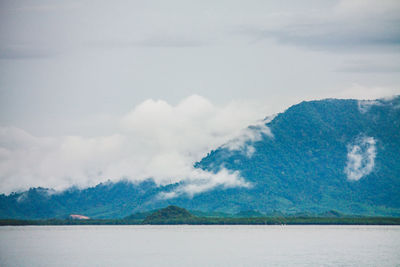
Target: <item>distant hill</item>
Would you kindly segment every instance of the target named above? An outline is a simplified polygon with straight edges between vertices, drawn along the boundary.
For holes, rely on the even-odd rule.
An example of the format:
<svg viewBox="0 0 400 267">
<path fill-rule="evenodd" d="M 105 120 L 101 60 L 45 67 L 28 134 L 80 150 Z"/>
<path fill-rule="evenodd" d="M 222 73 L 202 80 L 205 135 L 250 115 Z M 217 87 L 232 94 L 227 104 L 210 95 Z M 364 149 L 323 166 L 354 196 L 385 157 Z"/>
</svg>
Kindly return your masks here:
<svg viewBox="0 0 400 267">
<path fill-rule="evenodd" d="M 143 220 L 143 224 L 163 224 L 167 223 L 180 222 L 186 220 L 195 218 L 196 216 L 193 215 L 188 211 L 186 209 L 171 205 L 167 207 L 159 210 L 158 210 L 153 213 L 149 215 Z"/>
<path fill-rule="evenodd" d="M 234 214 L 249 210 L 256 210 L 262 213 L 275 216 L 301 214 L 316 215 L 335 210 L 339 214 L 381 216 L 400 216 L 400 96 L 394 98 L 368 101 L 330 99 L 304 102 L 293 106 L 273 118 L 255 126 L 250 126 L 246 131 L 260 138 L 237 138 L 212 151 L 194 166 L 212 172 L 217 172 L 223 167 L 232 171 L 238 171 L 243 179 L 252 184 L 250 188 L 218 188 L 192 196 L 182 195 L 168 199 L 158 197 L 161 192 L 173 192 L 180 184 L 158 186 L 150 179 L 139 183 L 121 182 L 100 184 L 94 187 L 81 190 L 74 188 L 55 194 L 51 190 L 40 188 L 34 188 L 24 192 L 7 195 L 0 195 L 0 218 L 36 219 L 57 217 L 64 218 L 71 214 L 84 214 L 92 218 L 121 218 L 136 212 L 145 212 L 171 205 L 175 205 L 204 214 Z M 330 212 L 329 216 L 335 216 L 335 212 Z"/>
</svg>

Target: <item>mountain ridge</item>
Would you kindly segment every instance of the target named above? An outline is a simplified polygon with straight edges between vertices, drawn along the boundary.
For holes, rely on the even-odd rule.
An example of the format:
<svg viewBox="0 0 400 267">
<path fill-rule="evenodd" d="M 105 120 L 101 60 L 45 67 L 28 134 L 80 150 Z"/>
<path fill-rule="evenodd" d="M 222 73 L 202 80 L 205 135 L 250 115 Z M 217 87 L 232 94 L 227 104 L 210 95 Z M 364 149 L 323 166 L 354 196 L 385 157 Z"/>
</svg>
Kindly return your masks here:
<svg viewBox="0 0 400 267">
<path fill-rule="evenodd" d="M 163 199 L 159 197 L 160 193 L 174 192 L 180 184 L 160 186 L 150 179 L 142 182 L 132 183 L 126 181 L 104 184 L 82 190 L 74 189 L 55 194 L 46 194 L 46 189 L 39 188 L 8 195 L 0 195 L 0 218 L 42 218 L 59 217 L 74 212 L 96 218 L 113 218 L 126 216 L 132 213 L 152 210 L 169 205 L 176 205 L 191 210 L 234 213 L 246 210 L 256 210 L 266 214 L 277 212 L 288 214 L 303 213 L 321 213 L 333 210 L 346 214 L 400 216 L 400 164 L 397 158 L 400 153 L 400 95 L 391 99 L 367 100 L 347 100 L 329 99 L 301 102 L 276 115 L 273 119 L 260 125 L 249 126 L 248 131 L 258 135 L 256 139 L 241 140 L 240 145 L 233 148 L 226 144 L 210 152 L 193 166 L 211 172 L 217 172 L 223 168 L 233 171 L 238 171 L 242 177 L 254 186 L 247 188 L 228 188 L 218 187 L 191 197 L 183 194 L 171 199 Z"/>
</svg>

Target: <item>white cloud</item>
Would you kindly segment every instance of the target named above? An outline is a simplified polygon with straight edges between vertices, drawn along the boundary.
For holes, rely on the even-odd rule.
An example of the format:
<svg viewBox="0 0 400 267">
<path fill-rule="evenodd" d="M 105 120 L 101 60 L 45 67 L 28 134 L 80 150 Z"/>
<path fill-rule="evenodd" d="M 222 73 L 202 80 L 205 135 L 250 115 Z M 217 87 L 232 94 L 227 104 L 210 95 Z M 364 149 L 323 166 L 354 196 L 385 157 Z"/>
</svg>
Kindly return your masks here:
<svg viewBox="0 0 400 267">
<path fill-rule="evenodd" d="M 391 95 L 389 96 L 379 98 L 381 99 L 373 100 L 358 100 L 358 108 L 360 112 L 361 113 L 365 113 L 369 111 L 370 111 L 371 107 L 374 106 L 383 106 L 387 104 L 387 101 L 393 100 L 396 96 L 397 95 Z M 393 108 L 398 108 L 398 106 L 393 106 Z"/>
<path fill-rule="evenodd" d="M 371 173 L 373 169 L 375 164 L 376 150 L 376 140 L 372 137 L 361 137 L 356 140 L 354 144 L 348 146 L 347 164 L 345 168 L 345 172 L 349 180 L 358 181 L 363 177 Z"/>
<path fill-rule="evenodd" d="M 183 194 L 187 194 L 191 197 L 196 194 L 210 190 L 217 187 L 229 188 L 236 187 L 245 187 L 247 188 L 253 185 L 249 182 L 245 181 L 240 175 L 238 171 L 233 172 L 223 168 L 220 171 L 214 174 L 204 171 L 200 169 L 192 169 L 191 173 L 188 178 L 184 183 L 178 186 L 174 191 L 168 192 L 162 192 L 159 196 L 160 198 L 165 199 L 173 198 Z"/>
<path fill-rule="evenodd" d="M 273 138 L 274 136 L 270 129 L 266 124 L 272 121 L 275 116 L 271 116 L 259 121 L 255 125 L 248 127 L 244 129 L 235 137 L 225 144 L 223 147 L 231 151 L 243 151 L 247 157 L 251 157 L 254 154 L 255 150 L 253 143 L 262 140 L 263 135 L 270 136 L 268 137 Z"/>
<path fill-rule="evenodd" d="M 377 106 L 381 105 L 381 103 L 375 100 L 359 100 L 358 103 L 358 108 L 361 113 L 365 113 L 369 111 L 372 106 Z"/>
<path fill-rule="evenodd" d="M 0 127 L 0 192 L 6 192 L 40 186 L 61 190 L 73 185 L 84 187 L 91 186 L 107 180 L 116 181 L 122 178 L 137 182 L 152 177 L 159 185 L 183 181 L 189 182 L 179 189 L 179 193 L 186 192 L 191 195 L 218 186 L 249 186 L 237 173 L 230 173 L 224 170 L 216 174 L 194 169 L 192 165 L 212 149 L 220 146 L 232 138 L 242 129 L 264 115 L 263 107 L 257 107 L 251 104 L 232 102 L 222 107 L 216 106 L 203 97 L 193 95 L 174 105 L 161 100 L 146 100 L 124 116 L 119 120 L 120 130 L 113 135 L 88 138 L 80 136 L 46 137 L 36 137 L 21 129 L 10 127 Z"/>
</svg>

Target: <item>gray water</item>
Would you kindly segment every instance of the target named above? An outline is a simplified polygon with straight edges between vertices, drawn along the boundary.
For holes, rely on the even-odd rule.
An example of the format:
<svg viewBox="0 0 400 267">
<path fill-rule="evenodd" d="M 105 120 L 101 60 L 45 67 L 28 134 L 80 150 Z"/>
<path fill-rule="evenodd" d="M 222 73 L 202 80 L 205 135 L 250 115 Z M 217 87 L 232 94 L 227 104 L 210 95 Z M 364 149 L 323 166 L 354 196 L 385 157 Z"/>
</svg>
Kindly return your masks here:
<svg viewBox="0 0 400 267">
<path fill-rule="evenodd" d="M 196 266 L 400 266 L 400 226 L 25 226 L 13 227 L 0 227 L 0 266 L 187 266 L 191 267 Z"/>
</svg>

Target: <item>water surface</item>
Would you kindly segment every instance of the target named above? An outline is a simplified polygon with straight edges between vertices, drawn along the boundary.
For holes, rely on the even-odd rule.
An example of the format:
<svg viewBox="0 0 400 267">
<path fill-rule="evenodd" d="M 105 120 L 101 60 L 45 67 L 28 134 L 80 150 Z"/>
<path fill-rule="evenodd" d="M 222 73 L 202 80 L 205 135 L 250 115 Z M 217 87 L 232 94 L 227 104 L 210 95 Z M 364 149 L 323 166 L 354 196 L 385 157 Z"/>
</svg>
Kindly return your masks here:
<svg viewBox="0 0 400 267">
<path fill-rule="evenodd" d="M 191 266 L 354 266 L 400 266 L 400 226 L 8 226 L 0 228 L 0 266 Z"/>
</svg>

